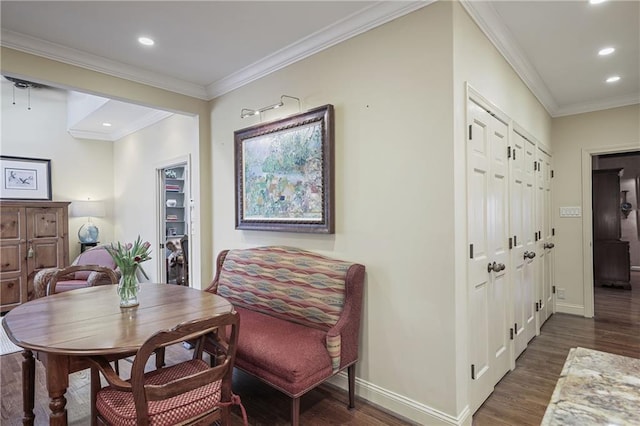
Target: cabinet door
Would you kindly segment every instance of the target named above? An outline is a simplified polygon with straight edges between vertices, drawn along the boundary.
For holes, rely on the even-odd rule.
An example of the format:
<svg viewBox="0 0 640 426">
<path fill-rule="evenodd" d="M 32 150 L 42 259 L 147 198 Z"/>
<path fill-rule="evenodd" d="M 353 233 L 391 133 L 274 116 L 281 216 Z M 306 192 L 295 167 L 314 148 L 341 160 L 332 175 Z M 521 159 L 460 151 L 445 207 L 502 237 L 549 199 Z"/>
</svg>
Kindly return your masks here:
<svg viewBox="0 0 640 426">
<path fill-rule="evenodd" d="M 0 222 L 0 302 L 3 311 L 27 301 L 27 270 L 24 260 L 26 257 L 26 230 L 25 209 L 17 207 L 7 207 L 3 206 L 1 210 Z"/>
<path fill-rule="evenodd" d="M 27 228 L 27 263 L 29 291 L 31 294 L 33 287 L 33 279 L 36 273 L 42 269 L 57 267 L 61 268 L 66 266 L 67 260 L 65 257 L 66 253 L 63 246 L 66 244 L 65 221 L 65 216 L 62 208 L 26 208 Z"/>
</svg>

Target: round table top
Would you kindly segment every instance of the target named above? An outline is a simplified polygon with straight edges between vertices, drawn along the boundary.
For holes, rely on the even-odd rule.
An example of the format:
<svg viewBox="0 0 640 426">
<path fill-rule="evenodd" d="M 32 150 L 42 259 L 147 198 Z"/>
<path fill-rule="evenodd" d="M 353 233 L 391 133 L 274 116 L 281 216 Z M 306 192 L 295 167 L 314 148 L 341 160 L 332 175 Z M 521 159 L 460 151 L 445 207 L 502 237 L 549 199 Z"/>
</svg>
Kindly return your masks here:
<svg viewBox="0 0 640 426">
<path fill-rule="evenodd" d="M 134 352 L 152 335 L 161 330 L 170 329 L 181 323 L 233 311 L 232 304 L 222 297 L 208 292 L 183 286 L 164 284 L 141 283 L 138 297 L 140 305 L 130 308 L 120 308 L 115 285 L 96 286 L 61 293 L 33 300 L 14 308 L 6 314 L 2 323 L 10 340 L 20 347 L 36 351 L 64 355 L 95 355 Z"/>
</svg>

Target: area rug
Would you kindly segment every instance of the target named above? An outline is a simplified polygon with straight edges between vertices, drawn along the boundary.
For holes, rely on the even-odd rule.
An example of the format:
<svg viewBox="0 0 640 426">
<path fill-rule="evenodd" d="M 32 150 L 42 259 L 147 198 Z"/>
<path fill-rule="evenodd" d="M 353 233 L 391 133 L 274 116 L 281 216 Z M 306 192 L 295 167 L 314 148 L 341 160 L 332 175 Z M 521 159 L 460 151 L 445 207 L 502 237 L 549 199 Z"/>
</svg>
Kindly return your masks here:
<svg viewBox="0 0 640 426">
<path fill-rule="evenodd" d="M 571 349 L 568 356 L 540 426 L 578 425 L 582 426 L 597 425 L 640 425 L 640 359 L 627 357 L 578 347 Z"/>
<path fill-rule="evenodd" d="M 0 355 L 4 355 L 22 351 L 22 349 L 11 342 L 7 336 L 3 326 L 0 323 Z M 2 322 L 4 319 L 2 317 Z"/>
</svg>

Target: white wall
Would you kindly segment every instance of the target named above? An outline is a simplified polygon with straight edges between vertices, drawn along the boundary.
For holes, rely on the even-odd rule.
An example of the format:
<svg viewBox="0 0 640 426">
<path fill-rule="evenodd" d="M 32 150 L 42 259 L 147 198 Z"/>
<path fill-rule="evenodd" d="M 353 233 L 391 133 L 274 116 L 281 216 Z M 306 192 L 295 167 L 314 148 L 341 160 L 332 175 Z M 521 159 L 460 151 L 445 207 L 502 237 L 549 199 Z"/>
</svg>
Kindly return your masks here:
<svg viewBox="0 0 640 426">
<path fill-rule="evenodd" d="M 179 162 L 187 158 L 198 158 L 197 118 L 178 114 L 174 114 L 166 119 L 119 140 L 114 143 L 114 198 L 116 207 L 114 212 L 115 238 L 119 241 L 134 241 L 139 234 L 142 239 L 151 243 L 152 251 L 151 260 L 142 265 L 151 282 L 158 282 L 158 267 L 164 265 L 165 256 L 164 251 L 159 248 L 159 244 L 164 242 L 164 233 L 159 232 L 158 211 L 160 204 L 157 169 L 167 166 L 173 161 Z M 193 274 L 190 285 L 200 289 L 201 284 L 199 274 Z M 199 166 L 197 161 L 191 161 L 193 176 L 199 176 Z M 196 272 L 200 266 L 191 265 Z M 191 253 L 193 259 L 197 258 L 196 253 Z"/>
<path fill-rule="evenodd" d="M 553 183 L 553 214 L 556 227 L 556 241 L 555 286 L 565 288 L 566 301 L 562 304 L 558 303 L 558 310 L 584 313 L 585 305 L 585 287 L 590 286 L 584 271 L 590 267 L 583 257 L 583 246 L 585 242 L 583 235 L 583 222 L 591 217 L 591 206 L 584 203 L 583 194 L 582 156 L 617 151 L 640 149 L 640 105 L 634 105 L 608 110 L 557 118 L 552 122 L 552 138 L 554 142 L 554 167 L 556 171 Z M 560 206 L 583 206 L 582 218 L 559 218 L 559 210 Z"/>
<path fill-rule="evenodd" d="M 27 109 L 27 91 L 15 89 L 15 105 L 13 105 L 13 85 L 3 78 L 1 84 L 1 140 L 0 151 L 2 155 L 51 159 L 52 197 L 54 201 L 68 201 L 92 199 L 105 201 L 107 208 L 107 217 L 92 219 L 100 231 L 100 242 L 112 242 L 114 236 L 113 227 L 114 219 L 113 204 L 113 145 L 107 142 L 75 139 L 69 135 L 66 129 L 67 119 L 67 98 L 66 91 L 51 88 L 31 89 L 31 110 Z M 80 249 L 77 231 L 87 219 L 71 217 L 69 221 L 69 256 L 71 261 L 79 254 Z"/>
<path fill-rule="evenodd" d="M 548 144 L 550 120 L 546 112 L 460 7 L 453 2 L 439 2 L 340 44 L 215 100 L 212 107 L 213 228 L 214 253 L 223 249 L 272 244 L 288 244 L 365 264 L 367 271 L 360 360 L 357 369 L 359 395 L 422 424 L 468 422 L 468 384 L 465 268 L 466 210 L 464 179 L 464 84 L 468 81 Z M 274 103 L 282 93 L 302 98 L 302 110 L 332 102 L 336 112 L 336 234 L 331 236 L 234 230 L 234 170 L 233 131 L 258 123 L 257 118 L 240 120 L 240 110 Z M 298 111 L 295 102 L 264 117 L 269 121 Z"/>
<path fill-rule="evenodd" d="M 451 81 L 452 77 L 450 19 L 447 4 L 434 4 L 306 59 L 215 100 L 212 108 L 213 230 L 214 250 L 270 244 L 287 244 L 364 264 L 367 270 L 360 360 L 356 375 L 364 382 L 360 391 L 373 400 L 381 397 L 369 386 L 376 385 L 403 401 L 401 405 L 394 397 L 378 401 L 400 412 L 407 411 L 407 404 L 416 404 L 419 410 L 436 409 L 443 413 L 455 413 L 455 356 L 453 321 L 453 222 Z M 234 230 L 234 168 L 233 131 L 256 124 L 258 118 L 240 119 L 240 110 L 271 104 L 284 93 L 301 98 L 303 110 L 329 103 L 335 106 L 336 150 L 336 235 L 317 235 Z M 268 115 L 267 120 L 297 112 L 297 104 L 292 102 Z M 425 414 L 416 421 L 434 421 Z"/>
</svg>

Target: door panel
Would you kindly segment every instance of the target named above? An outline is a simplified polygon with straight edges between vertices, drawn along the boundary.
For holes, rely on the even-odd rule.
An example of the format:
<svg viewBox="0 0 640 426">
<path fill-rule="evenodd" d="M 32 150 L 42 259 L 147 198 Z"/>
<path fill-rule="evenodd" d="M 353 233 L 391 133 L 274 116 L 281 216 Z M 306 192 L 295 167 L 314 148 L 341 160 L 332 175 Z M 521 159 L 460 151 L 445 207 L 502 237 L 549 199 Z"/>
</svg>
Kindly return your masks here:
<svg viewBox="0 0 640 426">
<path fill-rule="evenodd" d="M 471 404 L 473 410 L 477 409 L 493 390 L 495 384 L 508 370 L 510 365 L 508 328 L 509 314 L 506 307 L 509 297 L 506 269 L 489 270 L 488 266 L 494 263 L 508 265 L 508 218 L 507 141 L 507 126 L 495 118 L 475 103 L 469 102 L 468 107 L 469 130 L 467 152 L 468 206 L 468 239 L 470 246 L 468 269 L 470 333 L 470 360 L 472 365 Z"/>
<path fill-rule="evenodd" d="M 523 222 L 522 235 L 523 250 L 534 257 L 528 258 L 523 267 L 523 305 L 526 341 L 530 341 L 536 334 L 536 312 L 535 308 L 536 290 L 536 279 L 535 272 L 539 259 L 536 249 L 536 244 L 534 236 L 535 228 L 535 176 L 534 171 L 535 149 L 535 144 L 525 139 L 524 148 L 524 155 L 523 166 L 524 174 L 523 178 L 524 182 L 523 203 Z"/>
</svg>

